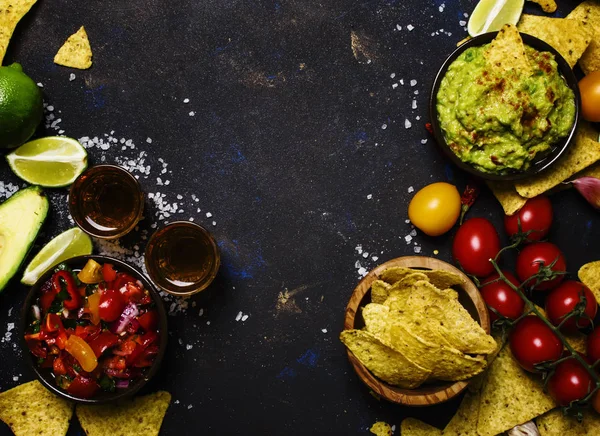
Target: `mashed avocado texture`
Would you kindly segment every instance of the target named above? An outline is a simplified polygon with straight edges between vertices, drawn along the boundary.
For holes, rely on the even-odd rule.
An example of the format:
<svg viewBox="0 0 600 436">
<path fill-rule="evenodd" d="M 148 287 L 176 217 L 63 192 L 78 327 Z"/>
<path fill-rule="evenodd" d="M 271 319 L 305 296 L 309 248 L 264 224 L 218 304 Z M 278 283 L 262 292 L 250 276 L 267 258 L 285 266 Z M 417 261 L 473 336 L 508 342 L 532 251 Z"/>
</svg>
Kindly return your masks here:
<svg viewBox="0 0 600 436">
<path fill-rule="evenodd" d="M 515 171 L 526 170 L 537 155 L 550 149 L 552 145 L 568 135 L 575 119 L 575 102 L 573 93 L 557 70 L 557 64 L 550 52 L 540 52 L 525 45 L 525 52 L 531 68 L 525 70 L 513 68 L 505 69 L 494 68 L 485 58 L 488 45 L 469 48 L 452 63 L 442 81 L 437 96 L 438 118 L 448 145 L 461 160 L 484 172 L 499 174 Z"/>
</svg>

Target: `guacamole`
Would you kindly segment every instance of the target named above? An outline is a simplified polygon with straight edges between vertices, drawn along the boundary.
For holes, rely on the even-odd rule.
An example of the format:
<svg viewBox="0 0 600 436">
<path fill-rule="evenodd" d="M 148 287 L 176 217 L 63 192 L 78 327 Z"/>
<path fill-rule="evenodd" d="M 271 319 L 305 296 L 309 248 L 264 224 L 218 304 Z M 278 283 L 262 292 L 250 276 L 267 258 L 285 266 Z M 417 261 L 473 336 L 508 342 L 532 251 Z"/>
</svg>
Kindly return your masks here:
<svg viewBox="0 0 600 436">
<path fill-rule="evenodd" d="M 527 169 L 534 158 L 568 135 L 573 125 L 575 117 L 575 106 L 574 95 L 558 71 L 554 56 L 548 52 L 540 52 L 525 45 L 525 54 L 531 67 L 529 71 L 495 68 L 486 60 L 485 53 L 489 44 L 468 48 L 450 66 L 442 81 L 437 97 L 438 119 L 448 145 L 461 160 L 484 172 L 498 174 Z"/>
</svg>

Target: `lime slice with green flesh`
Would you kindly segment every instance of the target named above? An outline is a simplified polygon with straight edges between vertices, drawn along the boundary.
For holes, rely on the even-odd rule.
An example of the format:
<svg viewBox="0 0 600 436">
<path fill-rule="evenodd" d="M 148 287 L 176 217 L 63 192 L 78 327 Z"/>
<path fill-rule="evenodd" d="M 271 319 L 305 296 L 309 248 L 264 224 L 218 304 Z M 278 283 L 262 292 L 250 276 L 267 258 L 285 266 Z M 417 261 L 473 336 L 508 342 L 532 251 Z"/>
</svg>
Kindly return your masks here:
<svg viewBox="0 0 600 436">
<path fill-rule="evenodd" d="M 54 136 L 37 139 L 24 144 L 6 156 L 8 162 L 13 172 L 20 178 L 29 183 L 46 187 L 62 187 L 70 185 L 87 167 L 87 152 L 77 140 L 71 138 Z"/>
<path fill-rule="evenodd" d="M 520 18 L 524 4 L 524 0 L 480 0 L 476 6 L 469 20 L 467 29 L 470 36 L 474 37 L 481 34 L 494 31 L 498 31 L 506 24 L 512 24 L 516 25 Z"/>
<path fill-rule="evenodd" d="M 87 255 L 92 253 L 92 242 L 90 237 L 78 228 L 71 228 L 57 236 L 44 246 L 38 254 L 34 257 L 25 270 L 21 283 L 28 285 L 32 285 L 47 271 L 64 260 L 81 255 Z"/>
</svg>

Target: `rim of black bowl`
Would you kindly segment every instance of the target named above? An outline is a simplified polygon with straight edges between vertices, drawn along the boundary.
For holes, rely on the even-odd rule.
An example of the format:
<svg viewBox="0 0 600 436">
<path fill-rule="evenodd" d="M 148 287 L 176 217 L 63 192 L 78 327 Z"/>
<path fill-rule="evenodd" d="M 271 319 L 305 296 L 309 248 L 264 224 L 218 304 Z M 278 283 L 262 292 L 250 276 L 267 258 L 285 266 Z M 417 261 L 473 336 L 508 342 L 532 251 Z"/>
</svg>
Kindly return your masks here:
<svg viewBox="0 0 600 436">
<path fill-rule="evenodd" d="M 499 32 L 489 32 L 475 37 L 458 47 L 443 63 L 434 80 L 429 103 L 430 120 L 433 130 L 433 135 L 440 148 L 451 161 L 461 169 L 471 174 L 486 180 L 492 180 L 511 181 L 523 179 L 540 173 L 548 168 L 558 160 L 571 144 L 580 118 L 581 102 L 577 79 L 570 66 L 557 50 L 545 42 L 528 34 L 520 33 L 525 44 L 539 51 L 546 51 L 553 54 L 558 65 L 558 71 L 564 79 L 568 87 L 574 92 L 575 106 L 575 119 L 569 134 L 560 141 L 552 146 L 551 150 L 544 153 L 533 160 L 529 168 L 524 171 L 511 172 L 504 174 L 495 174 L 483 172 L 464 162 L 450 149 L 446 142 L 437 117 L 437 96 L 442 80 L 451 64 L 467 49 L 474 46 L 479 46 L 491 42 Z"/>
<path fill-rule="evenodd" d="M 167 325 L 167 317 L 163 302 L 158 292 L 147 277 L 133 267 L 122 261 L 108 256 L 98 255 L 86 255 L 70 258 L 60 263 L 76 268 L 82 268 L 89 258 L 99 262 L 111 262 L 118 271 L 127 272 L 141 281 L 152 297 L 156 304 L 159 320 L 159 332 L 160 342 L 159 351 L 152 365 L 144 375 L 127 388 L 113 392 L 101 392 L 93 398 L 85 399 L 76 397 L 58 388 L 55 384 L 50 368 L 39 368 L 25 341 L 24 334 L 31 318 L 31 306 L 41 287 L 50 278 L 54 271 L 54 267 L 42 275 L 29 291 L 21 311 L 20 324 L 20 331 L 21 335 L 20 342 L 27 361 L 33 369 L 39 381 L 52 392 L 68 400 L 83 404 L 102 404 L 114 402 L 132 396 L 142 388 L 158 371 L 166 350 L 168 336 Z"/>
</svg>

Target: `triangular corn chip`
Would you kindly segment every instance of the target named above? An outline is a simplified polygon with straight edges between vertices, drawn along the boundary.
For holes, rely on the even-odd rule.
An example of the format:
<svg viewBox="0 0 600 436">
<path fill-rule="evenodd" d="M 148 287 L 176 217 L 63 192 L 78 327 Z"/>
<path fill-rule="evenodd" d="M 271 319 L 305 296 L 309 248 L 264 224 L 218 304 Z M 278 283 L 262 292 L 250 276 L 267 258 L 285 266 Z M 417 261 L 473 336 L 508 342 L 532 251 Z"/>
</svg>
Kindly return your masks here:
<svg viewBox="0 0 600 436">
<path fill-rule="evenodd" d="M 498 34 L 490 44 L 484 55 L 488 63 L 494 69 L 503 71 L 515 69 L 526 74 L 531 71 L 531 66 L 528 58 L 525 52 L 525 47 L 516 26 L 509 24 L 505 24 L 501 29 Z"/>
<path fill-rule="evenodd" d="M 589 45 L 579 60 L 580 65 L 585 74 L 595 71 L 600 70 L 600 3 L 596 0 L 588 0 L 579 4 L 566 18 L 578 21 L 589 27 L 593 32 L 593 36 Z"/>
<path fill-rule="evenodd" d="M 162 423 L 171 399 L 171 395 L 163 390 L 146 396 L 137 397 L 131 401 L 121 403 L 113 405 L 77 405 L 76 414 L 83 429 L 87 436 L 128 436 L 133 435 L 158 436 Z"/>
<path fill-rule="evenodd" d="M 505 214 L 510 216 L 513 215 L 521 209 L 526 203 L 527 199 L 518 194 L 513 183 L 506 181 L 486 181 L 486 183 L 503 208 Z"/>
<path fill-rule="evenodd" d="M 18 23 L 21 19 L 31 8 L 35 4 L 37 0 L 0 0 L 0 66 L 2 63 L 9 43 L 13 33 Z"/>
<path fill-rule="evenodd" d="M 445 436 L 478 436 L 477 430 L 477 426 L 480 404 L 480 392 L 474 393 L 467 392 L 462 401 L 456 413 L 444 429 L 442 434 Z"/>
<path fill-rule="evenodd" d="M 578 272 L 578 276 L 582 283 L 583 283 L 591 290 L 598 301 L 600 301 L 600 261 L 596 261 L 585 264 L 581 267 Z"/>
<path fill-rule="evenodd" d="M 401 428 L 400 432 L 401 436 L 442 436 L 442 430 L 439 429 L 414 418 L 405 418 L 401 423 Z"/>
<path fill-rule="evenodd" d="M 54 63 L 73 68 L 86 69 L 92 66 L 92 53 L 91 48 L 87 34 L 83 26 L 76 32 L 76 33 L 70 36 L 58 51 L 54 58 Z"/>
<path fill-rule="evenodd" d="M 28 436 L 32 435 L 45 436 L 55 436 L 66 435 L 73 412 L 73 403 L 56 396 L 46 389 L 40 382 L 36 380 L 16 387 L 7 391 L 0 393 L 0 419 L 8 425 L 16 436 Z"/>
<path fill-rule="evenodd" d="M 541 436 L 567 436 L 600 435 L 600 416 L 593 411 L 584 411 L 583 420 L 580 424 L 576 418 L 564 415 L 562 409 L 556 409 L 536 419 L 536 423 Z"/>
</svg>

